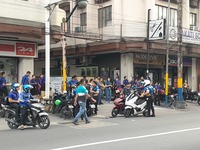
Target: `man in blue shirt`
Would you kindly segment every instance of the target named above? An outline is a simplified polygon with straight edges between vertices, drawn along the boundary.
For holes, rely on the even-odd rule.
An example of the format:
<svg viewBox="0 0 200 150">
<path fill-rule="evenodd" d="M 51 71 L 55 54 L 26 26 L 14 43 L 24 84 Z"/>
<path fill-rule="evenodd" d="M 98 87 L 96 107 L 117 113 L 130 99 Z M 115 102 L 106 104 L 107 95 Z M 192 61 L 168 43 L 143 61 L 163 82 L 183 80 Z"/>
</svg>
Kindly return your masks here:
<svg viewBox="0 0 200 150">
<path fill-rule="evenodd" d="M 8 100 L 11 108 L 15 109 L 15 116 L 16 122 L 20 123 L 19 122 L 20 120 L 19 117 L 19 113 L 20 109 L 19 102 L 20 101 L 19 98 L 19 91 L 18 93 L 20 85 L 19 83 L 16 83 L 12 85 L 12 90 L 13 91 L 9 92 L 8 96 Z"/>
<path fill-rule="evenodd" d="M 30 90 L 31 88 L 32 90 L 32 86 L 30 85 L 23 85 L 23 92 L 21 92 L 19 98 L 20 96 L 20 103 L 19 101 L 21 116 L 21 129 L 24 129 L 24 124 L 26 123 L 27 113 L 27 109 L 31 107 L 30 102 L 31 99 L 33 99 L 35 98 L 31 95 Z M 30 113 L 32 113 L 31 111 Z"/>
<path fill-rule="evenodd" d="M 154 90 L 152 86 L 150 84 L 150 80 L 144 80 L 144 91 L 141 96 L 141 97 L 145 97 L 147 102 L 147 105 L 148 113 L 147 117 L 155 117 L 155 113 L 153 103 L 153 98 Z M 150 111 L 152 110 L 152 115 L 150 115 Z"/>
<path fill-rule="evenodd" d="M 79 111 L 77 115 L 75 117 L 73 121 L 73 124 L 78 125 L 78 118 L 80 118 L 82 114 L 84 116 L 85 120 L 86 123 L 90 123 L 90 122 L 87 116 L 86 109 L 86 103 L 87 97 L 89 98 L 91 97 L 88 93 L 87 89 L 85 87 L 86 81 L 83 79 L 80 80 L 80 85 L 78 86 L 76 90 L 76 94 L 74 104 L 76 107 L 77 103 L 78 103 L 80 107 L 79 106 Z"/>
<path fill-rule="evenodd" d="M 26 73 L 22 78 L 21 84 L 24 85 L 26 85 L 30 83 L 30 80 L 29 80 L 31 72 L 29 71 L 26 72 Z"/>
<path fill-rule="evenodd" d="M 4 70 L 2 73 L 1 71 L 1 75 L 2 77 L 0 79 L 0 97 L 4 96 L 2 95 L 7 96 L 8 94 L 7 86 L 8 86 L 12 85 L 7 83 L 6 82 L 6 77 L 5 79 L 6 74 Z"/>
</svg>

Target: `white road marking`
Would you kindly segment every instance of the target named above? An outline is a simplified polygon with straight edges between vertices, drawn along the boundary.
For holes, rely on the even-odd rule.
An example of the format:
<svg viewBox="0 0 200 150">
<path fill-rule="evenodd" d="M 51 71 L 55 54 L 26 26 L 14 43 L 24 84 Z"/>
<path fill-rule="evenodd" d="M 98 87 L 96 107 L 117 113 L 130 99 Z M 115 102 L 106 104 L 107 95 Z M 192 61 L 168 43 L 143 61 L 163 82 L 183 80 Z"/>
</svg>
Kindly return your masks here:
<svg viewBox="0 0 200 150">
<path fill-rule="evenodd" d="M 131 140 L 136 139 L 140 139 L 145 138 L 158 136 L 172 134 L 186 132 L 191 131 L 200 130 L 200 126 L 199 128 L 184 129 L 182 130 L 172 131 L 160 133 L 146 135 L 133 137 L 124 138 L 111 140 L 98 142 L 90 143 L 83 144 L 71 146 L 59 148 L 51 149 L 52 150 L 65 150 L 78 148 L 91 146 L 103 144 L 118 142 L 123 141 Z"/>
</svg>

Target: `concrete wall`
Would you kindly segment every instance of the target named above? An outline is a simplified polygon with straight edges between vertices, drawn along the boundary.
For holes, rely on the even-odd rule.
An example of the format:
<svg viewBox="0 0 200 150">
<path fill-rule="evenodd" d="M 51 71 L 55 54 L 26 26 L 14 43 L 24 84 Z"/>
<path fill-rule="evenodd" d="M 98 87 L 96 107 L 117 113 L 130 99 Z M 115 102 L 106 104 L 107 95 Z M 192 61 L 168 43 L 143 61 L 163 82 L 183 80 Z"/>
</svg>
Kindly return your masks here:
<svg viewBox="0 0 200 150">
<path fill-rule="evenodd" d="M 11 18 L 23 20 L 38 22 L 43 23 L 45 22 L 45 2 L 41 0 L 31 0 L 27 1 L 17 0 L 1 0 L 0 10 L 0 17 Z M 57 7 L 56 7 L 52 15 L 51 21 L 51 25 L 55 25 L 60 26 L 62 19 L 65 15 L 65 12 Z"/>
<path fill-rule="evenodd" d="M 18 76 L 18 80 L 20 84 L 21 82 L 21 78 L 22 80 L 23 75 L 25 75 L 27 71 L 30 71 L 32 76 L 33 72 L 34 66 L 34 59 L 32 58 L 19 58 L 19 62 L 18 65 L 19 67 L 18 72 L 19 70 Z"/>
</svg>

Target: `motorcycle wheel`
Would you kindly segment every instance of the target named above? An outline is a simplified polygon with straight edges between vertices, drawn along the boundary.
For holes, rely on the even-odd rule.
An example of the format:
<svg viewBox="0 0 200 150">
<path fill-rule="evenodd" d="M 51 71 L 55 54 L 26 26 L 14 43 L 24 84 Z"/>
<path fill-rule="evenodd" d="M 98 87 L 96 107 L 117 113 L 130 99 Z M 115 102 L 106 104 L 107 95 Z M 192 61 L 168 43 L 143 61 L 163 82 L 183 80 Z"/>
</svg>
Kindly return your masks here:
<svg viewBox="0 0 200 150">
<path fill-rule="evenodd" d="M 6 112 L 0 105 L 0 117 L 4 117 L 5 116 L 5 112 Z"/>
<path fill-rule="evenodd" d="M 143 115 L 145 118 L 148 114 L 148 110 L 146 108 L 144 112 L 143 111 Z"/>
<path fill-rule="evenodd" d="M 7 124 L 10 129 L 16 129 L 20 126 L 11 122 L 7 121 Z M 15 118 L 16 117 L 12 115 L 7 118 L 11 120 L 14 122 L 16 122 Z"/>
<path fill-rule="evenodd" d="M 92 108 L 90 106 L 87 110 L 87 116 L 89 116 L 89 118 L 92 114 Z"/>
<path fill-rule="evenodd" d="M 112 117 L 116 117 L 118 115 L 119 111 L 119 109 L 117 108 L 113 108 L 111 113 Z"/>
<path fill-rule="evenodd" d="M 197 103 L 200 105 L 200 98 L 199 96 Z"/>
<path fill-rule="evenodd" d="M 132 110 L 130 109 L 125 109 L 124 114 L 125 117 L 127 118 L 131 116 L 132 112 Z"/>
<path fill-rule="evenodd" d="M 47 129 L 48 128 L 50 124 L 50 120 L 48 116 L 40 116 L 38 119 L 38 126 L 42 129 Z"/>
<path fill-rule="evenodd" d="M 63 106 L 65 107 L 62 107 L 60 111 L 61 115 L 60 117 L 62 118 L 63 115 L 66 119 L 67 119 L 71 118 L 73 114 L 73 113 L 67 106 Z"/>
</svg>

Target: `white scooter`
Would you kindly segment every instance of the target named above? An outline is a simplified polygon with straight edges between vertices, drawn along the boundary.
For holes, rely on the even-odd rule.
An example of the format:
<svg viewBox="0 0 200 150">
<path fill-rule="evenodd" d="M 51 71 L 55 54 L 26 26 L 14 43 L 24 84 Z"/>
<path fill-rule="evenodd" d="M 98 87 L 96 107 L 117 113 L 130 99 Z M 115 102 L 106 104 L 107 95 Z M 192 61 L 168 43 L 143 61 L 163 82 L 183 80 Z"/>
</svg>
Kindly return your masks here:
<svg viewBox="0 0 200 150">
<path fill-rule="evenodd" d="M 125 106 L 124 115 L 126 118 L 131 116 L 132 114 L 136 116 L 136 115 L 140 114 L 144 114 L 142 115 L 147 116 L 147 103 L 144 97 L 139 97 L 139 96 L 136 92 L 132 92 L 126 99 L 125 102 Z"/>
</svg>

